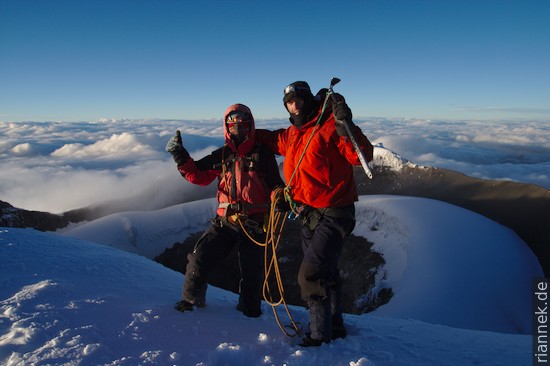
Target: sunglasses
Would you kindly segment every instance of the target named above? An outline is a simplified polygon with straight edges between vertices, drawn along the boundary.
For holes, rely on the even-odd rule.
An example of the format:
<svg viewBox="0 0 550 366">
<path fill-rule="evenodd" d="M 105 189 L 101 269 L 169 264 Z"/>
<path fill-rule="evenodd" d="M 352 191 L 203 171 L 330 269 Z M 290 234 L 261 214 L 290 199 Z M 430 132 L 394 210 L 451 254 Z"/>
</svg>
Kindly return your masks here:
<svg viewBox="0 0 550 366">
<path fill-rule="evenodd" d="M 247 121 L 243 122 L 229 122 L 227 123 L 227 127 L 230 129 L 237 127 L 249 127 L 249 122 Z"/>
<path fill-rule="evenodd" d="M 237 111 L 232 113 L 227 117 L 226 121 L 226 125 L 230 128 L 231 128 L 240 124 L 250 124 L 251 120 L 251 116 L 247 114 L 242 112 Z"/>
</svg>

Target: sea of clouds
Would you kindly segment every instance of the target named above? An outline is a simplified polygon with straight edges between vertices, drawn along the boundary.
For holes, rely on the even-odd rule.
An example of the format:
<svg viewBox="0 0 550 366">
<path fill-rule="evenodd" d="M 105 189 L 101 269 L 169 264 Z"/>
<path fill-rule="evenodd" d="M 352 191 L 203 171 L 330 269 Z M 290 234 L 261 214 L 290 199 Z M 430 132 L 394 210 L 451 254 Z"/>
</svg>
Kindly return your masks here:
<svg viewBox="0 0 550 366">
<path fill-rule="evenodd" d="M 123 120 L 104 119 L 94 122 L 0 122 L 0 199 L 20 208 L 58 213 L 115 199 L 140 199 L 143 209 L 156 209 L 168 204 L 174 196 L 184 192 L 191 197 L 198 189 L 181 178 L 170 156 L 164 150 L 167 141 L 178 128 L 182 132 L 185 145 L 194 158 L 200 158 L 223 144 L 222 122 L 218 120 Z M 416 164 L 451 169 L 479 178 L 509 180 L 534 184 L 550 189 L 550 121 L 443 121 L 410 119 L 364 118 L 355 121 L 374 144 L 380 144 Z M 290 122 L 282 120 L 257 120 L 256 127 L 272 129 L 286 128 Z"/>
</svg>

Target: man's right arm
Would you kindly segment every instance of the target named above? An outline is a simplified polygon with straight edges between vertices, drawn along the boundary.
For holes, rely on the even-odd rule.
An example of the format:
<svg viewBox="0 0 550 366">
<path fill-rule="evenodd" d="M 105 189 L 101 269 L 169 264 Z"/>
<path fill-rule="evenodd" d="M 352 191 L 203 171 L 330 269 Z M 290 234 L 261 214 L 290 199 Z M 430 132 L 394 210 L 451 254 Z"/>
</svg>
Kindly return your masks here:
<svg viewBox="0 0 550 366">
<path fill-rule="evenodd" d="M 186 149 L 184 148 L 180 131 L 178 130 L 175 136 L 174 136 L 167 142 L 166 151 L 170 153 L 177 165 L 178 170 L 183 177 L 191 183 L 203 186 L 209 185 L 218 175 L 220 173 L 214 168 L 214 164 L 212 161 L 214 158 L 214 153 L 196 162 L 192 159 Z"/>
<path fill-rule="evenodd" d="M 286 155 L 286 145 L 288 130 L 284 129 L 281 129 L 273 131 L 262 129 L 256 129 L 255 134 L 256 143 L 257 142 L 267 145 L 275 154 L 280 155 Z"/>
</svg>

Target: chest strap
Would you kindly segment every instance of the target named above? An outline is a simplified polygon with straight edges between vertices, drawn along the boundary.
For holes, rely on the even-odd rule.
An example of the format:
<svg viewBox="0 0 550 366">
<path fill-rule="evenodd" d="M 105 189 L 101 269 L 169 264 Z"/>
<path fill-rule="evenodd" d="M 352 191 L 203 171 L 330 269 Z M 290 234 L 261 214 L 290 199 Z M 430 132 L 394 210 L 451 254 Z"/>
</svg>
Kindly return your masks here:
<svg viewBox="0 0 550 366">
<path fill-rule="evenodd" d="M 222 208 L 226 209 L 228 208 L 234 211 L 242 212 L 246 212 L 248 209 L 257 208 L 269 208 L 269 204 L 260 204 L 240 203 L 219 203 L 219 204 L 218 208 Z"/>
</svg>

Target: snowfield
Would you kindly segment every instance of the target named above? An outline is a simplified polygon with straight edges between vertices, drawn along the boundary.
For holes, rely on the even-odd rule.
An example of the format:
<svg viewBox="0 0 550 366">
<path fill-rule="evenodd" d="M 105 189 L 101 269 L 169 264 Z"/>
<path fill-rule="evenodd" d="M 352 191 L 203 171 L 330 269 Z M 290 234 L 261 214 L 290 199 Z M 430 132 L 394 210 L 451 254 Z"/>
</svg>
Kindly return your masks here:
<svg viewBox="0 0 550 366">
<path fill-rule="evenodd" d="M 204 230 L 215 211 L 215 198 L 197 200 L 199 190 L 183 180 L 164 151 L 165 142 L 177 128 L 185 132 L 184 140 L 193 157 L 199 158 L 221 144 L 219 121 L 110 121 L 93 124 L 26 123 L 2 126 L 11 138 L 2 148 L 2 199 L 23 208 L 57 212 L 114 198 L 134 197 L 143 211 L 120 212 L 48 234 L 30 229 L 0 228 L 0 365 L 348 365 L 353 366 L 530 365 L 532 360 L 532 280 L 544 276 L 540 264 L 530 249 L 513 231 L 471 211 L 430 199 L 382 195 L 361 196 L 357 205 L 357 225 L 353 233 L 374 243 L 373 249 L 382 254 L 386 263 L 376 276 L 375 291 L 390 286 L 394 294 L 390 302 L 365 315 L 344 314 L 349 336 L 318 348 L 300 348 L 299 339 L 285 336 L 277 325 L 270 306 L 263 304 L 263 316 L 251 320 L 235 310 L 238 295 L 210 286 L 206 308 L 183 314 L 172 309 L 180 298 L 183 276 L 151 259 L 195 232 Z M 452 168 L 471 175 L 524 181 L 535 178 L 547 187 L 547 160 L 544 156 L 533 162 L 520 158 L 512 167 L 507 163 L 523 152 L 523 145 L 471 143 L 479 131 L 488 135 L 503 128 L 515 128 L 515 124 L 474 123 L 468 127 L 452 124 L 371 119 L 360 124 L 376 144 L 373 165 L 397 171 L 412 164 L 393 151 L 398 151 L 420 164 Z M 302 306 L 291 306 L 293 317 L 306 327 L 308 314 Z M 476 160 L 488 151 L 505 163 L 495 165 Z M 190 202 L 166 207 L 165 203 L 183 192 Z M 259 121 L 259 127 L 287 126 L 288 121 Z M 547 135 L 547 128 L 535 123 L 529 133 Z M 41 134 L 28 133 L 39 128 L 46 130 Z M 81 155 L 66 154 L 72 149 Z M 10 141 L 21 141 L 15 148 Z"/>
<path fill-rule="evenodd" d="M 299 339 L 285 336 L 278 327 L 270 307 L 263 303 L 263 315 L 257 319 L 247 318 L 235 310 L 238 295 L 213 287 L 208 288 L 206 308 L 184 313 L 174 311 L 173 306 L 180 296 L 183 276 L 147 258 L 161 250 L 155 243 L 177 237 L 181 242 L 188 233 L 206 225 L 213 212 L 212 200 L 198 201 L 156 211 L 114 214 L 59 234 L 39 232 L 31 229 L 1 228 L 0 236 L 0 363 L 9 365 L 38 364 L 95 365 L 405 365 L 526 365 L 531 363 L 531 280 L 542 275 L 540 265 L 527 246 L 511 230 L 472 212 L 434 200 L 392 196 L 363 196 L 358 203 L 358 224 L 354 234 L 367 237 L 384 256 L 387 264 L 377 283 L 392 286 L 395 294 L 389 303 L 368 314 L 358 315 L 344 314 L 350 336 L 316 348 L 300 348 Z M 303 307 L 291 306 L 292 315 L 304 326 L 307 322 L 307 312 Z M 118 238 L 103 243 L 103 238 Z"/>
</svg>

